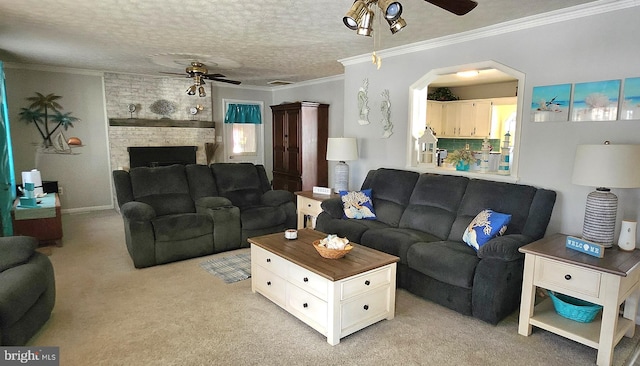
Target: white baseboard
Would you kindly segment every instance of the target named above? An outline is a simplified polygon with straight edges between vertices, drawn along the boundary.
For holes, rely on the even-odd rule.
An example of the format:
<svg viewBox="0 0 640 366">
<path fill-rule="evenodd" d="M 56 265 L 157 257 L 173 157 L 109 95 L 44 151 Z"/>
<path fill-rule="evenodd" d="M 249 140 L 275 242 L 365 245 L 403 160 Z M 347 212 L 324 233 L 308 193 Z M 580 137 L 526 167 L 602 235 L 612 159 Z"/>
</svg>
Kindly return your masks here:
<svg viewBox="0 0 640 366">
<path fill-rule="evenodd" d="M 98 206 L 84 207 L 78 208 L 62 209 L 61 212 L 63 214 L 70 214 L 83 213 L 87 212 L 105 210 L 114 209 L 114 205 L 112 204 L 110 205 Z"/>
</svg>

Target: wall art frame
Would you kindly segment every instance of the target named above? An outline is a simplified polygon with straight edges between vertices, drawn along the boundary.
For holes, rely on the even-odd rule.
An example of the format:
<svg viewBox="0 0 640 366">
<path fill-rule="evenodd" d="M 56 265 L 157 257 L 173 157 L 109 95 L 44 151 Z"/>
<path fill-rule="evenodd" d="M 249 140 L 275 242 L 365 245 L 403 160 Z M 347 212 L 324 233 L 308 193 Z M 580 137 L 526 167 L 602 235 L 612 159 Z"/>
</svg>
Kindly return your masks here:
<svg viewBox="0 0 640 366">
<path fill-rule="evenodd" d="M 572 84 L 562 84 L 543 86 L 538 86 L 534 87 L 532 92 L 531 113 L 531 120 L 535 122 L 568 122 L 571 103 L 571 98 Z"/>
<path fill-rule="evenodd" d="M 620 103 L 620 120 L 640 120 L 640 77 L 634 77 L 624 79 L 623 94 Z"/>
<path fill-rule="evenodd" d="M 590 82 L 578 83 L 574 84 L 572 105 L 571 112 L 571 121 L 612 121 L 617 120 L 618 114 L 618 104 L 620 97 L 621 80 L 611 80 Z"/>
</svg>

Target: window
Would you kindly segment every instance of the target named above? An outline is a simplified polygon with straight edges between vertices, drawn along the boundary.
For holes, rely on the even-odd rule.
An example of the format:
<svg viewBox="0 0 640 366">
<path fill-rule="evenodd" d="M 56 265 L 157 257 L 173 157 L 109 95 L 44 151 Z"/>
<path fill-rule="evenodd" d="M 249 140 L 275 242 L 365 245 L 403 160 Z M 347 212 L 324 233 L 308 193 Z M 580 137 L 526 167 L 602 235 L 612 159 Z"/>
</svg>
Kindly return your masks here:
<svg viewBox="0 0 640 366">
<path fill-rule="evenodd" d="M 258 101 L 228 100 L 223 100 L 223 107 L 225 112 L 224 125 L 224 140 L 225 162 L 248 162 L 256 164 L 263 164 L 262 140 L 263 132 L 262 116 L 263 114 L 263 102 Z"/>
</svg>

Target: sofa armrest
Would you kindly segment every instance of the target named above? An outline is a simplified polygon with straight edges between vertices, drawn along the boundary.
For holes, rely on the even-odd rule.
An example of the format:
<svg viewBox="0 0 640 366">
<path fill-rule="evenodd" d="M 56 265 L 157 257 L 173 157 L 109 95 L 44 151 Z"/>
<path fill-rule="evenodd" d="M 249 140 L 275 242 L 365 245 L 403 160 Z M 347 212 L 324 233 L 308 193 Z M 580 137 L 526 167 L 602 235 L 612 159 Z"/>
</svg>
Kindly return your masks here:
<svg viewBox="0 0 640 366">
<path fill-rule="evenodd" d="M 295 202 L 295 198 L 292 192 L 282 190 L 272 190 L 265 192 L 261 198 L 261 202 L 265 205 L 275 207 L 285 204 L 289 202 Z"/>
<path fill-rule="evenodd" d="M 8 269 L 27 262 L 34 252 L 38 245 L 38 241 L 36 238 L 28 236 L 14 236 L 10 237 L 0 237 L 0 273 Z"/>
<path fill-rule="evenodd" d="M 525 235 L 519 234 L 509 234 L 511 235 L 497 236 L 486 243 L 479 249 L 477 254 L 480 259 L 498 259 L 506 261 L 512 261 L 522 259 L 525 255 L 517 251 L 520 247 L 533 241 L 533 239 Z"/>
<path fill-rule="evenodd" d="M 228 199 L 224 197 L 203 197 L 198 199 L 197 199 L 195 203 L 196 207 L 196 212 L 200 212 L 200 210 L 213 209 L 228 208 L 233 206 L 232 202 Z"/>
<path fill-rule="evenodd" d="M 121 206 L 121 212 L 122 216 L 131 221 L 149 221 L 156 217 L 156 213 L 152 206 L 142 202 L 135 201 L 131 201 L 126 203 Z"/>
<path fill-rule="evenodd" d="M 329 198 L 331 199 L 324 200 L 321 204 L 321 208 L 333 218 L 335 219 L 339 219 L 343 218 L 344 214 L 343 205 L 341 198 Z"/>
</svg>

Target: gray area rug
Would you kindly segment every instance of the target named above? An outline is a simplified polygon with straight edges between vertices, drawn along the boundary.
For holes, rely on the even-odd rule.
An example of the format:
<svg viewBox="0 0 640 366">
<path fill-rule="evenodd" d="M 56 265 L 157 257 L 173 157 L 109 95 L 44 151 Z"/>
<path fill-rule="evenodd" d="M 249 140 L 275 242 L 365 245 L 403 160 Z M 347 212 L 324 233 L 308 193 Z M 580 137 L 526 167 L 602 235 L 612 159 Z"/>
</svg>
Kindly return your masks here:
<svg viewBox="0 0 640 366">
<path fill-rule="evenodd" d="M 204 262 L 200 263 L 200 266 L 208 272 L 222 279 L 226 283 L 231 283 L 247 279 L 251 277 L 251 263 L 250 254 L 246 253 L 242 253 L 218 258 L 214 258 Z"/>
</svg>

